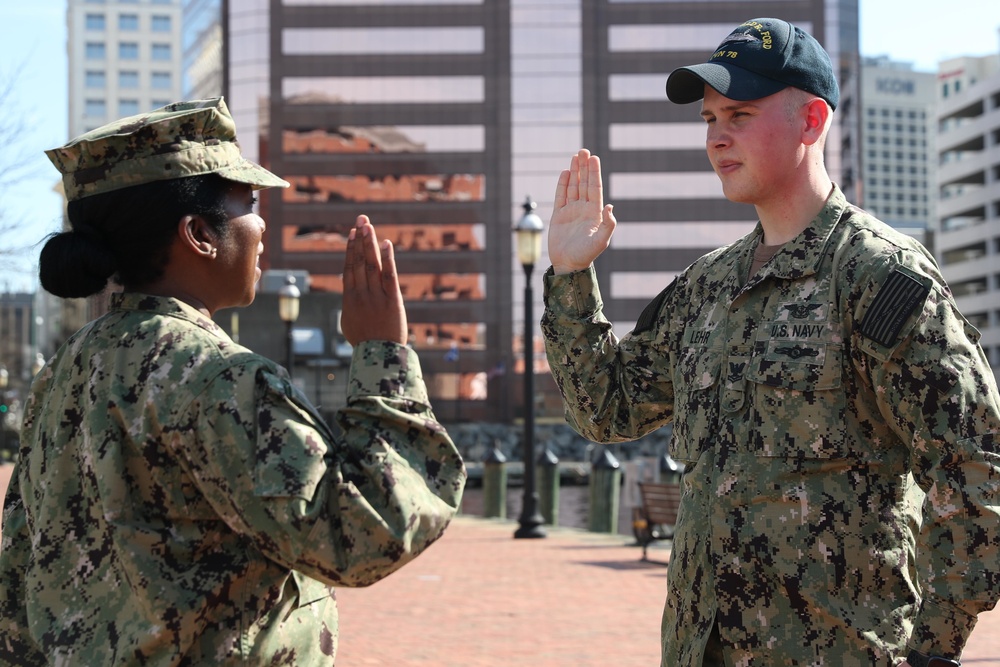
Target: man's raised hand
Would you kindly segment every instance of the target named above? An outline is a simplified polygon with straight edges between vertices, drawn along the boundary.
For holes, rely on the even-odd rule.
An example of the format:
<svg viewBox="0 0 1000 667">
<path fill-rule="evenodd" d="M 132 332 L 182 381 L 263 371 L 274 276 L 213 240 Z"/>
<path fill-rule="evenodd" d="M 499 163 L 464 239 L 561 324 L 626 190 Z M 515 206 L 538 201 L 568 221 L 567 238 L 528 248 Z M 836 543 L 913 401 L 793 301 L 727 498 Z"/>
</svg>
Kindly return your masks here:
<svg viewBox="0 0 1000 667">
<path fill-rule="evenodd" d="M 548 233 L 548 244 L 549 258 L 556 274 L 573 272 L 587 268 L 608 246 L 616 224 L 611 205 L 603 204 L 603 189 L 599 156 L 591 155 L 588 149 L 582 149 L 572 158 L 570 168 L 560 174 L 555 194 L 554 207 Z"/>
</svg>

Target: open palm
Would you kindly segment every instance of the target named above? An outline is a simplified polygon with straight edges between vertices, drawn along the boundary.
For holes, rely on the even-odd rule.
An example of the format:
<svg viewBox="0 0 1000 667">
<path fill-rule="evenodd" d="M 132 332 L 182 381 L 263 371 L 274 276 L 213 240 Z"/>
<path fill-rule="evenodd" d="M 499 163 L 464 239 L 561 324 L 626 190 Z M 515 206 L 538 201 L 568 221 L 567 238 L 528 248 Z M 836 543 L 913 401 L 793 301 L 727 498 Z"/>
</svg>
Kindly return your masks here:
<svg viewBox="0 0 1000 667">
<path fill-rule="evenodd" d="M 560 175 L 555 195 L 553 212 L 548 233 L 548 248 L 550 260 L 556 273 L 566 273 L 587 268 L 608 246 L 616 224 L 611 205 L 605 206 L 603 202 L 603 189 L 599 157 L 591 154 L 587 149 L 582 149 L 572 158 L 570 169 L 563 171 Z"/>
<path fill-rule="evenodd" d="M 361 214 L 349 234 L 346 252 L 343 278 L 344 282 L 343 305 L 341 320 L 342 331 L 347 341 L 353 346 L 368 340 L 386 340 L 406 345 L 408 337 L 407 318 L 400 289 L 392 244 L 387 240 L 379 243 L 373 226 L 367 216 Z"/>
</svg>

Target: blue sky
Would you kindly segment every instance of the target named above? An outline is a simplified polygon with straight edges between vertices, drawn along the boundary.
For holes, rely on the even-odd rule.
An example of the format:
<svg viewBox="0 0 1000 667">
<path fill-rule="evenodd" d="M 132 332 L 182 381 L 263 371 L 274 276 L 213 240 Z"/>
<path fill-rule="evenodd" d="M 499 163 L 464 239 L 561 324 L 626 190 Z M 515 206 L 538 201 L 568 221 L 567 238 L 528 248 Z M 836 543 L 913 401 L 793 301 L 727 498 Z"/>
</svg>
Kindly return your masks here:
<svg viewBox="0 0 1000 667">
<path fill-rule="evenodd" d="M 58 176 L 41 151 L 67 142 L 67 84 L 65 0 L 8 0 L 0 24 L 0 72 L 8 72 L 16 63 L 23 66 L 14 103 L 3 111 L 23 114 L 30 119 L 30 127 L 23 141 L 27 150 L 36 156 L 39 177 L 23 184 L 11 201 L 6 202 L 27 218 L 31 225 L 13 241 L 18 245 L 36 242 L 59 227 L 61 216 L 61 200 L 52 190 Z M 860 0 L 861 51 L 863 55 L 889 54 L 893 59 L 913 62 L 917 70 L 934 71 L 939 60 L 964 55 L 985 55 L 1000 50 L 1000 2 L 996 0 L 955 0 L 947 4 L 947 16 L 942 15 L 940 0 L 909 0 L 905 4 L 889 0 Z M 36 289 L 34 262 L 38 251 L 36 247 L 15 267 L 0 257 L 0 291 L 32 291 Z M 2 239 L 0 243 L 9 247 L 10 240 Z"/>
</svg>

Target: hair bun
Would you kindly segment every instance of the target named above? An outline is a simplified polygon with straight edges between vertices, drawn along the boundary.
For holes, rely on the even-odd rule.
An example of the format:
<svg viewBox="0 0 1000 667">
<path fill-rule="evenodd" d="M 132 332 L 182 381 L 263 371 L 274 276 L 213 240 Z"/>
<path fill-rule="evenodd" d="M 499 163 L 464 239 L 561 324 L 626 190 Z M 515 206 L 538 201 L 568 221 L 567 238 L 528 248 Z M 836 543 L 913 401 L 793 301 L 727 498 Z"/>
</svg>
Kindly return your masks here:
<svg viewBox="0 0 1000 667">
<path fill-rule="evenodd" d="M 117 269 L 116 262 L 109 248 L 92 228 L 87 227 L 50 235 L 42 249 L 39 260 L 39 277 L 43 288 L 54 295 L 65 298 L 75 298 L 86 297 L 101 292 Z"/>
</svg>

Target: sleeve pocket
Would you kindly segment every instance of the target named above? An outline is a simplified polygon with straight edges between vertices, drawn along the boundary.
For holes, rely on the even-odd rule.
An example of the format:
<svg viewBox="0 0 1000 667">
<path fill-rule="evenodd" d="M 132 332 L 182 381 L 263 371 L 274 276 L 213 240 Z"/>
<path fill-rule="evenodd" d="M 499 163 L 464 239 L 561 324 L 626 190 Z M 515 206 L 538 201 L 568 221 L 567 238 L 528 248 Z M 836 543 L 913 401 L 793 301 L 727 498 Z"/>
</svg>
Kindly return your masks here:
<svg viewBox="0 0 1000 667">
<path fill-rule="evenodd" d="M 307 500 L 312 498 L 327 469 L 326 455 L 332 441 L 327 434 L 328 430 L 306 401 L 302 399 L 288 382 L 269 373 L 262 372 L 258 380 L 256 448 L 254 466 L 254 494 L 259 497 L 299 497 Z"/>
<path fill-rule="evenodd" d="M 315 603 L 335 599 L 334 588 L 301 573 L 296 570 L 292 570 L 292 577 L 298 592 L 298 608 Z"/>
</svg>

